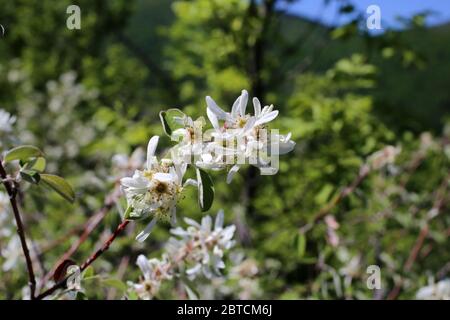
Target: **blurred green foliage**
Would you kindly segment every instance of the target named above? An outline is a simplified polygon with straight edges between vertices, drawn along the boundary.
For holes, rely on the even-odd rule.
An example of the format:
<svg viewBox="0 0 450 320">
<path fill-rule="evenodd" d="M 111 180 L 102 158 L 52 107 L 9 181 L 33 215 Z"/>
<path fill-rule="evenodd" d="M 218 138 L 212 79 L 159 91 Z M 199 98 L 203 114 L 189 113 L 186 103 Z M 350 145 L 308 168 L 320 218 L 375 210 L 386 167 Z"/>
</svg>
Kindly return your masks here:
<svg viewBox="0 0 450 320">
<path fill-rule="evenodd" d="M 204 0 L 181 1 L 149 0 L 77 1 L 82 10 L 82 30 L 70 31 L 65 26 L 65 8 L 72 2 L 44 0 L 36 2 L 14 0 L 3 4 L 0 21 L 7 29 L 7 34 L 0 42 L 0 107 L 17 116 L 16 130 L 19 141 L 36 145 L 47 154 L 47 171 L 65 176 L 76 189 L 76 205 L 66 204 L 55 195 L 30 189 L 25 191 L 24 208 L 27 233 L 34 241 L 39 277 L 49 270 L 81 232 L 80 228 L 101 206 L 114 184 L 111 157 L 118 153 L 130 154 L 136 147 L 144 146 L 150 136 L 163 133 L 157 114 L 164 109 L 179 107 L 194 118 L 205 114 L 204 96 L 211 95 L 226 109 L 244 87 L 267 104 L 273 103 L 281 111 L 276 126 L 283 132 L 292 132 L 292 139 L 298 143 L 294 152 L 282 159 L 278 175 L 256 177 L 251 169 L 241 172 L 231 186 L 226 185 L 224 173 L 214 174 L 216 198 L 210 213 L 224 208 L 227 222 L 236 224 L 240 249 L 258 265 L 257 281 L 261 289 L 250 298 L 410 298 L 431 279 L 446 277 L 445 266 L 450 259 L 448 240 L 450 221 L 448 214 L 449 131 L 444 119 L 448 114 L 448 25 L 431 30 L 417 27 L 372 38 L 349 26 L 334 30 L 276 11 L 276 1 Z M 135 234 L 141 225 L 131 227 L 93 267 L 95 274 L 85 284 L 87 298 L 120 298 L 125 292 L 123 280 L 137 280 L 139 273 L 134 261 L 139 253 L 157 257 L 168 235 L 169 226 L 160 225 L 145 244 L 134 242 Z M 0 271 L 0 298 L 20 298 L 27 281 L 24 265 L 20 259 L 20 264 L 12 270 Z M 370 155 L 389 144 L 403 148 L 396 163 L 370 173 L 359 182 L 357 176 Z M 72 258 L 80 263 L 121 220 L 114 207 L 90 238 L 82 245 Z M 200 219 L 203 214 L 198 209 L 195 191 L 189 191 L 179 208 L 179 215 Z M 367 265 L 380 265 L 382 272 L 382 290 L 367 290 Z M 429 230 L 412 265 L 408 266 L 418 236 L 426 224 Z M 176 284 L 162 289 L 161 298 L 178 298 Z M 338 201 L 333 202 L 353 181 L 358 181 L 353 191 Z M 223 298 L 240 298 L 239 291 L 230 291 L 212 296 Z M 0 249 L 5 250 L 8 241 L 1 238 Z M 169 146 L 170 140 L 162 139 L 163 146 Z M 326 207 L 327 220 L 320 216 Z M 340 226 L 333 229 L 330 218 Z M 313 225 L 309 230 L 301 229 L 309 223 Z M 240 281 L 232 278 L 234 288 Z"/>
</svg>

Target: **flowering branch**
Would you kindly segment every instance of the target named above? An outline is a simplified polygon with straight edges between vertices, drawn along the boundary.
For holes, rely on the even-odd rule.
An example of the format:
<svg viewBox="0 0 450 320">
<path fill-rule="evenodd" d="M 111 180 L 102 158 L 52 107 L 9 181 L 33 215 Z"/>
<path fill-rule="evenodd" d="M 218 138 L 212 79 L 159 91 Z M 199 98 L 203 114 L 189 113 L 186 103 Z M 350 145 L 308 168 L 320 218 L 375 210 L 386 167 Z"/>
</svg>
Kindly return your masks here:
<svg viewBox="0 0 450 320">
<path fill-rule="evenodd" d="M 22 248 L 26 261 L 28 273 L 29 282 L 31 299 L 35 299 L 35 294 L 36 282 L 29 250 L 26 241 L 23 223 L 21 218 L 16 199 L 17 191 L 15 187 L 13 182 L 8 179 L 7 174 L 0 158 L 0 176 L 4 185 L 9 196 L 15 219 L 17 227 L 17 232 L 19 236 Z"/>
</svg>

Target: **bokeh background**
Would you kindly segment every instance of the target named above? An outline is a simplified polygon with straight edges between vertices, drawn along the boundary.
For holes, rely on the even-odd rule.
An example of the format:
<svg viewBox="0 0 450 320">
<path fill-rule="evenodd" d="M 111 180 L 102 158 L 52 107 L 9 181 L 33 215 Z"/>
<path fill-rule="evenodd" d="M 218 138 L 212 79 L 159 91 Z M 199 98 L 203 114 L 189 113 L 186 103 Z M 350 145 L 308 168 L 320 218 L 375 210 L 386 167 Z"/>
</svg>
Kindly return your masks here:
<svg viewBox="0 0 450 320">
<path fill-rule="evenodd" d="M 138 147 L 144 147 L 151 135 L 163 135 L 158 113 L 174 106 L 195 117 L 206 114 L 205 95 L 211 95 L 226 110 L 244 88 L 267 104 L 273 104 L 281 111 L 275 125 L 283 132 L 290 132 L 297 143 L 295 150 L 282 158 L 277 176 L 261 176 L 252 167 L 241 171 L 230 186 L 225 184 L 225 172 L 214 174 L 216 196 L 211 215 L 224 208 L 226 224 L 237 224 L 235 255 L 229 258 L 227 271 L 222 279 L 193 284 L 202 298 L 325 299 L 407 299 L 432 295 L 428 286 L 438 283 L 450 293 L 450 243 L 449 179 L 450 135 L 450 7 L 442 1 L 375 1 L 381 8 L 383 30 L 370 31 L 366 27 L 368 1 L 208 0 L 175 1 L 163 0 L 133 0 L 25 1 L 13 0 L 1 4 L 0 21 L 7 31 L 0 39 L 0 107 L 18 118 L 14 126 L 16 141 L 39 146 L 48 155 L 48 171 L 68 178 L 77 193 L 77 202 L 71 206 L 46 189 L 25 189 L 23 201 L 25 225 L 32 240 L 33 258 L 39 279 L 52 269 L 57 260 L 83 232 L 86 222 L 96 214 L 115 184 L 112 156 L 130 153 Z M 98 277 L 84 284 L 89 299 L 119 299 L 127 293 L 126 280 L 136 281 L 140 273 L 134 262 L 139 253 L 158 258 L 169 235 L 169 226 L 160 223 L 146 243 L 138 244 L 133 237 L 146 224 L 134 223 L 93 266 Z M 10 216 L 0 216 L 0 299 L 19 299 L 26 295 L 27 274 Z M 106 238 L 121 220 L 116 208 L 112 208 L 86 242 L 72 255 L 80 263 Z M 360 171 L 371 155 L 389 145 L 402 149 L 395 161 L 363 175 Z M 199 220 L 202 216 L 193 190 L 181 203 L 177 214 Z M 66 29 L 66 7 L 72 3 L 81 7 L 81 30 Z M 368 265 L 380 266 L 382 287 L 378 290 L 367 289 Z M 187 298 L 176 282 L 165 284 L 158 299 Z M 2 151 L 16 142 L 3 140 Z M 163 138 L 160 148 L 171 146 L 168 138 Z"/>
</svg>

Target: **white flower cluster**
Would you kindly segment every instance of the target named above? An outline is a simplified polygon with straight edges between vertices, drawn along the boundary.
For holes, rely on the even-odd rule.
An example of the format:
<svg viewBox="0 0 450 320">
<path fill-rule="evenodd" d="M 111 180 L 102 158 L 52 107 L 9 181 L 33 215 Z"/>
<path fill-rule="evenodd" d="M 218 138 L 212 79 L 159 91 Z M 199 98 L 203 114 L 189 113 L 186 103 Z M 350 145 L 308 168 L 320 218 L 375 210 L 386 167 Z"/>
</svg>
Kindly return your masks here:
<svg viewBox="0 0 450 320">
<path fill-rule="evenodd" d="M 184 219 L 189 226 L 185 229 L 178 227 L 171 230 L 171 233 L 176 236 L 169 239 L 165 253 L 161 259 L 148 259 L 144 256 L 140 255 L 137 260 L 137 264 L 143 273 L 143 277 L 139 283 L 128 283 L 131 287 L 141 299 L 151 299 L 157 294 L 163 281 L 186 276 L 192 280 L 202 275 L 207 278 L 211 278 L 215 275 L 219 276 L 221 269 L 226 268 L 223 259 L 224 255 L 234 244 L 233 237 L 235 229 L 234 225 L 223 227 L 223 211 L 219 211 L 213 226 L 213 222 L 211 216 L 205 216 L 200 224 L 188 218 Z"/>
<path fill-rule="evenodd" d="M 246 112 L 248 101 L 248 92 L 244 89 L 241 94 L 235 101 L 230 112 L 223 111 L 211 97 L 206 97 L 208 119 L 209 119 L 214 130 L 203 133 L 201 130 L 205 123 L 201 118 L 195 122 L 189 117 L 179 118 L 177 122 L 185 127 L 172 132 L 172 139 L 179 141 L 177 156 L 184 159 L 188 156 L 194 156 L 196 166 L 204 169 L 221 170 L 231 165 L 227 178 L 227 183 L 231 182 L 234 175 L 242 165 L 247 163 L 259 167 L 262 173 L 273 174 L 277 171 L 272 170 L 262 171 L 269 168 L 272 158 L 292 151 L 295 146 L 295 142 L 291 140 L 291 134 L 280 135 L 276 129 L 269 135 L 268 124 L 278 116 L 278 112 L 273 105 L 262 107 L 257 97 L 253 98 L 254 116 Z"/>
<path fill-rule="evenodd" d="M 144 241 L 149 235 L 152 229 L 158 220 L 165 220 L 176 224 L 176 206 L 184 187 L 188 185 L 198 186 L 199 190 L 199 203 L 204 210 L 202 173 L 197 169 L 221 170 L 232 164 L 228 173 L 227 182 L 231 182 L 232 177 L 246 161 L 260 168 L 262 173 L 266 169 L 272 170 L 271 157 L 286 153 L 292 150 L 295 145 L 288 135 L 271 134 L 270 139 L 264 139 L 267 135 L 267 124 L 277 117 L 279 111 L 273 110 L 273 105 L 262 108 L 260 102 L 257 98 L 253 99 L 255 114 L 251 115 L 246 113 L 248 98 L 248 92 L 244 90 L 235 102 L 230 113 L 223 111 L 210 96 L 206 97 L 207 107 L 207 115 L 214 129 L 208 133 L 202 131 L 206 121 L 201 118 L 194 120 L 177 109 L 167 110 L 161 118 L 165 131 L 179 143 L 170 150 L 170 159 L 156 160 L 155 153 L 159 139 L 156 135 L 149 140 L 147 151 L 147 164 L 144 170 L 137 169 L 142 163 L 142 152 L 135 152 L 131 158 L 121 155 L 115 156 L 113 160 L 120 176 L 127 176 L 120 179 L 121 187 L 127 197 L 128 206 L 124 219 L 140 219 L 151 217 L 151 221 L 144 230 L 137 237 L 137 241 Z M 197 170 L 198 181 L 191 179 L 183 180 L 188 164 L 192 164 Z M 198 156 L 193 165 L 190 159 L 191 155 Z M 128 177 L 134 171 L 132 176 Z"/>
<path fill-rule="evenodd" d="M 189 218 L 184 218 L 185 222 L 189 225 L 187 229 L 179 227 L 171 230 L 172 234 L 179 238 L 171 237 L 167 245 L 167 253 L 177 261 L 182 262 L 187 267 L 186 274 L 191 280 L 201 274 L 210 279 L 215 274 L 220 276 L 220 269 L 226 268 L 222 259 L 225 251 L 231 248 L 234 244 L 233 237 L 235 230 L 235 226 L 231 225 L 223 228 L 224 215 L 222 209 L 217 215 L 213 227 L 213 222 L 211 216 L 206 216 L 202 218 L 201 224 Z"/>
</svg>

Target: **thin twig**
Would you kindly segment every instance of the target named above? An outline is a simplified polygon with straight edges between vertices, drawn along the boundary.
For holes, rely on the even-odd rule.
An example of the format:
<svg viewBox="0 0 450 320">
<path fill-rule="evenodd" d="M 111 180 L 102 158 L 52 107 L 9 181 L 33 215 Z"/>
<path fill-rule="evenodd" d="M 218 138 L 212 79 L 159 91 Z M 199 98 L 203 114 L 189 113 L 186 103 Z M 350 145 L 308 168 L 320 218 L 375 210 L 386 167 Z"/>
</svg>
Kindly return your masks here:
<svg viewBox="0 0 450 320">
<path fill-rule="evenodd" d="M 116 238 L 126 227 L 130 221 L 125 219 L 116 229 L 113 233 L 102 246 L 102 247 L 92 254 L 80 267 L 80 271 L 83 271 L 96 260 L 106 251 L 107 251 L 112 243 Z M 60 281 L 53 286 L 36 297 L 36 299 L 42 299 L 52 294 L 57 290 L 62 288 L 66 286 L 66 284 L 68 277 Z"/>
<path fill-rule="evenodd" d="M 438 216 L 442 209 L 445 204 L 446 193 L 449 183 L 450 178 L 450 174 L 445 177 L 437 191 L 435 200 L 431 210 L 428 211 L 427 220 L 425 224 L 421 229 L 413 247 L 411 250 L 407 260 L 404 265 L 403 270 L 405 273 L 411 270 L 423 246 L 425 239 L 429 232 L 429 221 L 433 219 Z M 396 300 L 401 291 L 403 282 L 401 278 L 388 295 L 387 298 L 389 300 Z"/>
<path fill-rule="evenodd" d="M 357 177 L 353 181 L 350 185 L 342 189 L 337 196 L 336 196 L 316 213 L 313 217 L 312 221 L 300 228 L 300 233 L 305 233 L 308 231 L 324 217 L 338 204 L 345 198 L 354 192 L 354 191 L 362 182 L 367 176 L 370 172 L 370 168 L 368 164 L 364 164 L 360 169 Z"/>
<path fill-rule="evenodd" d="M 0 158 L 0 176 L 8 194 L 13 211 L 14 216 L 16 223 L 17 228 L 17 232 L 19 236 L 22 248 L 26 261 L 28 273 L 30 292 L 31 299 L 35 299 L 35 294 L 36 282 L 32 262 L 29 250 L 26 241 L 24 228 L 17 203 L 16 198 L 17 190 L 13 183 L 9 180 Z"/>
<path fill-rule="evenodd" d="M 120 195 L 120 189 L 116 187 L 106 198 L 104 205 L 101 209 L 88 220 L 83 229 L 84 231 L 80 236 L 63 255 L 59 258 L 57 262 L 53 267 L 44 277 L 42 283 L 44 284 L 51 278 L 53 274 L 60 264 L 71 257 L 81 245 L 82 245 L 103 219 L 106 215 L 114 206 L 117 200 Z"/>
</svg>

